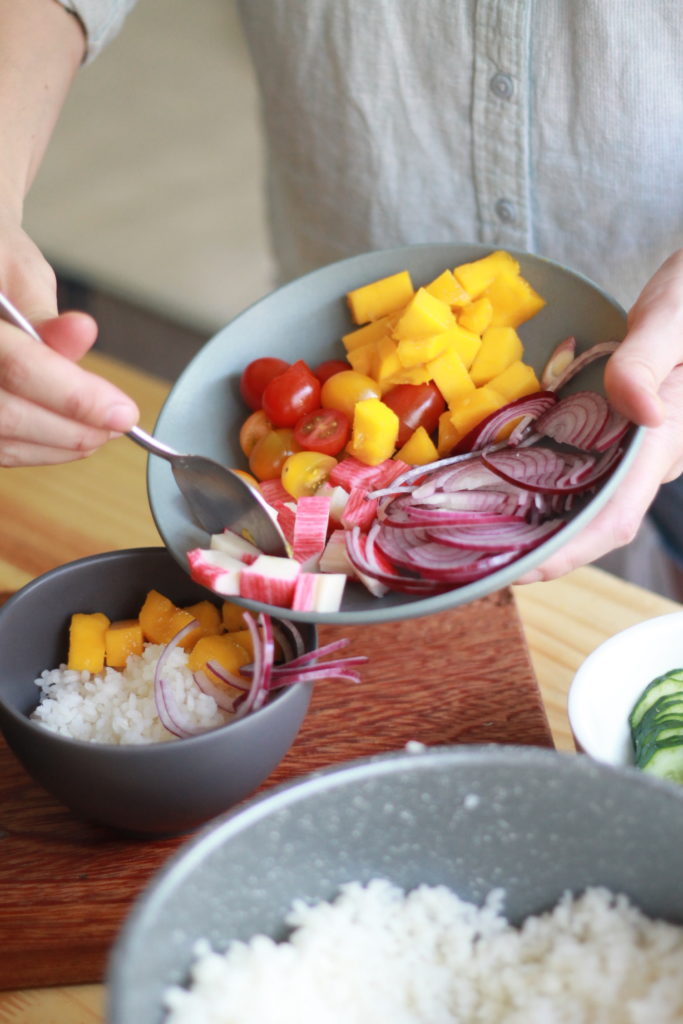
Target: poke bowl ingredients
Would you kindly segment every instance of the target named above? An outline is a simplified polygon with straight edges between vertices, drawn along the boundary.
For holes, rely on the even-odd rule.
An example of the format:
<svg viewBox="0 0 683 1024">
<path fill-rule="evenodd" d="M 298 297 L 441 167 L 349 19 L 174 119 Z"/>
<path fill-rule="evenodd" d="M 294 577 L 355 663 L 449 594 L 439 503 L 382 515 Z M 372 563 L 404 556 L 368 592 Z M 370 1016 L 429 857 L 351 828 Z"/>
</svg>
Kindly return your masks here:
<svg viewBox="0 0 683 1024">
<path fill-rule="evenodd" d="M 629 722 L 635 765 L 643 771 L 678 784 L 683 784 L 683 669 L 677 668 L 658 676 L 647 685 L 636 702 L 629 716 Z"/>
<path fill-rule="evenodd" d="M 385 879 L 375 878 L 365 885 L 347 882 L 333 901 L 313 904 L 296 899 L 288 916 L 289 938 L 279 943 L 265 935 L 232 944 L 223 952 L 215 951 L 205 939 L 197 943 L 189 987 L 173 986 L 166 991 L 166 1024 L 205 1024 L 222 1019 L 233 1024 L 334 1024 L 400 1020 L 409 1024 L 474 1021 L 498 1024 L 536 1020 L 549 1024 L 569 1024 L 579 1019 L 614 1024 L 636 1019 L 635 1014 L 662 1024 L 672 1024 L 683 1016 L 683 927 L 648 919 L 624 896 L 593 886 L 577 897 L 567 892 L 551 910 L 529 916 L 518 929 L 505 920 L 503 889 L 490 892 L 481 908 L 460 898 L 444 885 L 421 885 L 407 893 Z"/>
<path fill-rule="evenodd" d="M 301 682 L 340 677 L 350 682 L 360 682 L 357 666 L 367 660 L 362 655 L 342 659 L 337 653 L 346 640 L 306 652 L 302 636 L 294 623 L 274 621 L 262 613 L 257 619 L 228 601 L 220 607 L 206 600 L 181 608 L 154 589 L 148 592 L 136 618 L 112 622 L 102 612 L 72 614 L 70 622 L 68 655 L 64 665 L 43 671 L 35 681 L 42 696 L 29 718 L 47 728 L 74 739 L 113 744 L 159 743 L 200 734 L 224 726 L 260 709 L 278 690 Z M 320 658 L 335 653 L 333 660 L 320 663 Z"/>
</svg>

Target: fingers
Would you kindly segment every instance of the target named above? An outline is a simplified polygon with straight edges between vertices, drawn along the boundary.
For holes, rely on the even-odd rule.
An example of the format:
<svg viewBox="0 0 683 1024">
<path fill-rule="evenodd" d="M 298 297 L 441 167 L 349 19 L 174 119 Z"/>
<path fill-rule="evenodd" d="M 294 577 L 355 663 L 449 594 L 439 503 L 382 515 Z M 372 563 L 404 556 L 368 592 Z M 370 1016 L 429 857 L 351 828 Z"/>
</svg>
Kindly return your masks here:
<svg viewBox="0 0 683 1024">
<path fill-rule="evenodd" d="M 87 447 L 89 435 L 82 428 L 93 427 L 101 431 L 126 432 L 137 422 L 138 410 L 132 400 L 112 384 L 83 369 L 64 356 L 59 350 L 74 353 L 87 349 L 94 339 L 92 320 L 71 315 L 51 321 L 46 330 L 57 350 L 36 341 L 18 329 L 8 325 L 0 324 L 0 394 L 7 400 L 7 395 L 30 403 L 39 409 L 53 414 L 57 417 L 50 422 L 56 433 L 46 441 L 57 448 Z M 29 418 L 15 405 L 10 405 L 4 430 L 5 440 L 32 440 L 27 434 Z M 72 421 L 81 428 L 74 433 L 72 428 L 66 430 L 64 421 Z M 39 427 L 45 428 L 46 419 L 42 416 L 35 420 Z"/>
<path fill-rule="evenodd" d="M 96 321 L 89 315 L 82 312 L 74 311 L 65 313 L 59 316 L 35 322 L 36 329 L 46 344 L 51 348 L 73 362 L 78 362 L 90 349 L 96 340 L 98 331 Z"/>
<path fill-rule="evenodd" d="M 66 452 L 69 459 L 79 458 L 98 448 L 112 437 L 111 431 L 82 425 L 9 393 L 0 391 L 0 466 L 9 467 L 20 465 L 62 461 Z"/>
<path fill-rule="evenodd" d="M 605 370 L 605 384 L 608 396 L 617 409 L 635 422 L 648 426 L 657 426 L 663 422 L 665 410 L 660 393 L 661 386 L 674 367 L 683 362 L 683 249 L 668 259 L 646 285 L 630 312 L 628 332 L 619 348 L 607 363 Z"/>
</svg>

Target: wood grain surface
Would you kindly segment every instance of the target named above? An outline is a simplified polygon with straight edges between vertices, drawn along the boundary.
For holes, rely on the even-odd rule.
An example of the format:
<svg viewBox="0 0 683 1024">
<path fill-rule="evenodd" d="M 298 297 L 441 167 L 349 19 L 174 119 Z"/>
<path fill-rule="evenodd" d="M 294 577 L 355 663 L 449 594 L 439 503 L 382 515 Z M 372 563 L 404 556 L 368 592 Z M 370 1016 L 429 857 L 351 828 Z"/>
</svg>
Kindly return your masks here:
<svg viewBox="0 0 683 1024">
<path fill-rule="evenodd" d="M 282 782 L 312 770 L 362 756 L 399 749 L 411 740 L 436 744 L 495 742 L 553 746 L 552 738 L 511 591 L 505 589 L 467 607 L 416 620 L 350 629 L 326 626 L 318 631 L 321 644 L 345 634 L 352 639 L 348 651 L 368 655 L 361 685 L 323 681 L 316 686 L 308 716 L 292 749 L 266 785 Z M 131 838 L 76 818 L 31 780 L 4 743 L 0 747 L 0 917 L 0 989 L 94 982 L 102 979 L 109 948 L 131 904 L 151 876 L 186 837 L 146 840 Z"/>
</svg>

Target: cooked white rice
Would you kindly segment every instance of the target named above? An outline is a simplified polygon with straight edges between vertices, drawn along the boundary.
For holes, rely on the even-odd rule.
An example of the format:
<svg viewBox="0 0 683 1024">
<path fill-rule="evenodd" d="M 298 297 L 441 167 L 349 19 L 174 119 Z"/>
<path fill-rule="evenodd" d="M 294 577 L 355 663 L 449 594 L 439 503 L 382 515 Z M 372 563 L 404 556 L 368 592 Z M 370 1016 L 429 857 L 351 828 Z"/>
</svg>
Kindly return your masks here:
<svg viewBox="0 0 683 1024">
<path fill-rule="evenodd" d="M 683 1021 L 683 928 L 648 919 L 623 897 L 595 887 L 576 899 L 567 894 L 550 913 L 529 917 L 520 929 L 512 927 L 502 915 L 503 891 L 493 892 L 482 909 L 462 901 L 447 888 L 423 886 L 406 895 L 385 880 L 375 880 L 365 887 L 355 882 L 344 887 L 336 901 L 309 907 L 297 901 L 288 920 L 294 931 L 288 941 L 278 944 L 262 934 L 248 943 L 234 942 L 224 954 L 212 951 L 206 941 L 199 942 L 190 989 L 175 987 L 167 992 L 168 1024 L 482 1024 L 668 1024 Z"/>
<path fill-rule="evenodd" d="M 147 644 L 142 655 L 130 655 L 124 670 L 109 668 L 97 674 L 68 669 L 64 664 L 57 669 L 44 671 L 36 682 L 42 693 L 40 702 L 30 717 L 53 731 L 75 739 L 114 744 L 142 744 L 172 740 L 177 738 L 163 726 L 158 717 L 154 697 L 154 674 L 157 661 L 164 648 L 160 645 Z M 179 646 L 170 652 L 164 678 L 172 687 L 179 705 L 186 710 L 193 725 L 209 730 L 226 723 L 230 716 L 218 708 L 214 699 L 198 690 L 187 664 L 188 654 Z"/>
</svg>

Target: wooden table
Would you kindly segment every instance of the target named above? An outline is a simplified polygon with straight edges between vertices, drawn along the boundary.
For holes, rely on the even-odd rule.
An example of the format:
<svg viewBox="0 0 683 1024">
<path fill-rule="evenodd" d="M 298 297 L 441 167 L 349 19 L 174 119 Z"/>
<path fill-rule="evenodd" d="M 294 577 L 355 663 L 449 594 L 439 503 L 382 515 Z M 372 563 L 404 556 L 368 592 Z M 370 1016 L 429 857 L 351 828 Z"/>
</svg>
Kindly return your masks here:
<svg viewBox="0 0 683 1024">
<path fill-rule="evenodd" d="M 12 591 L 53 566 L 87 554 L 122 547 L 159 544 L 159 537 L 147 505 L 144 452 L 124 438 L 113 442 L 90 459 L 64 466 L 0 471 L 0 508 L 3 514 L 0 535 L 0 591 Z M 574 751 L 566 715 L 566 694 L 575 670 L 588 653 L 610 635 L 634 623 L 680 607 L 673 602 L 592 568 L 583 568 L 556 582 L 514 588 L 514 596 L 556 748 L 563 751 Z M 102 1024 L 105 992 L 100 984 L 0 992 L 0 1024 L 62 1024 Z M 141 425 L 151 430 L 169 384 L 93 353 L 86 361 L 89 367 L 121 385 L 138 403 L 142 412 Z"/>
</svg>

